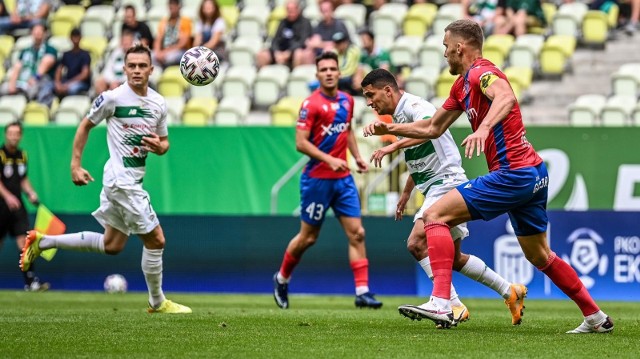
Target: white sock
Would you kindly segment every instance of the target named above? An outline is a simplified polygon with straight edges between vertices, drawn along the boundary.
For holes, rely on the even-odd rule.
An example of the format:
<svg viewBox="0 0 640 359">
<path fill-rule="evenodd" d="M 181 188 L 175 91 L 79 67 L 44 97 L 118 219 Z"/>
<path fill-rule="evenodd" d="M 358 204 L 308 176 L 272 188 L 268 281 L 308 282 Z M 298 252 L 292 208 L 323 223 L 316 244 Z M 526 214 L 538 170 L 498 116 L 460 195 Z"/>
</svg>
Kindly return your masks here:
<svg viewBox="0 0 640 359">
<path fill-rule="evenodd" d="M 290 279 L 291 278 L 284 278 L 278 270 L 278 272 L 276 278 L 277 282 L 281 284 L 285 284 L 289 283 Z"/>
<path fill-rule="evenodd" d="M 460 273 L 491 288 L 503 297 L 504 299 L 508 299 L 510 295 L 510 283 L 503 278 L 486 265 L 483 260 L 471 254 L 468 261 L 465 266 L 461 269 Z"/>
<path fill-rule="evenodd" d="M 163 264 L 162 259 L 163 249 L 148 249 L 144 246 L 143 251 L 141 265 L 145 278 L 149 293 L 149 303 L 154 308 L 160 305 L 165 299 L 162 288 L 162 276 Z"/>
<path fill-rule="evenodd" d="M 591 315 L 584 317 L 588 324 L 595 325 L 605 320 L 607 316 L 603 311 L 599 310 L 599 311 Z"/>
<path fill-rule="evenodd" d="M 437 297 L 435 296 L 431 296 L 430 300 L 433 301 L 436 306 L 442 309 L 447 310 L 451 310 L 451 301 L 446 299 Z"/>
<path fill-rule="evenodd" d="M 369 292 L 369 287 L 367 286 L 357 286 L 355 289 L 356 295 L 358 296 Z"/>
<path fill-rule="evenodd" d="M 104 238 L 103 234 L 92 232 L 79 232 L 77 233 L 59 235 L 46 235 L 41 239 L 39 247 L 42 249 L 58 248 L 78 251 L 89 252 L 105 253 L 104 246 Z"/>
<path fill-rule="evenodd" d="M 429 257 L 425 257 L 425 258 L 421 260 L 418 262 L 422 268 L 429 278 L 433 281 L 433 276 L 431 267 Z M 459 299 L 459 297 L 455 288 L 452 283 L 451 287 L 450 296 L 451 304 L 455 306 L 462 306 L 463 304 Z"/>
</svg>

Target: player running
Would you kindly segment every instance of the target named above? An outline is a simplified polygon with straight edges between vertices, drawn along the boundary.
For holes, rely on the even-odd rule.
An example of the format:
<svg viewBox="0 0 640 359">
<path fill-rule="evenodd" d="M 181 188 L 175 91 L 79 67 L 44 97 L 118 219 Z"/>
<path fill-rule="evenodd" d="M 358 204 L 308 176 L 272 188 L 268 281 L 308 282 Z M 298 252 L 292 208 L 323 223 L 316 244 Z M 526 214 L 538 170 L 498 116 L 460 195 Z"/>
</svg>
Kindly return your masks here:
<svg viewBox="0 0 640 359">
<path fill-rule="evenodd" d="M 380 168 L 383 157 L 401 148 L 405 149 L 405 158 L 410 175 L 398 202 L 395 216 L 396 220 L 401 220 L 406 205 L 414 188 L 426 195 L 423 204 L 414 217 L 414 225 L 407 242 L 408 249 L 423 269 L 429 278 L 434 279 L 427 251 L 427 243 L 422 216 L 426 209 L 452 189 L 468 180 L 462 167 L 460 153 L 450 133 L 447 129 L 440 137 L 431 140 L 403 138 L 399 136 L 399 140 L 372 153 L 371 160 Z M 388 70 L 376 69 L 368 73 L 361 84 L 367 104 L 381 115 L 392 115 L 394 123 L 410 123 L 431 118 L 437 109 L 429 102 L 409 93 L 400 91 L 393 75 Z M 511 284 L 487 266 L 481 258 L 460 252 L 461 240 L 470 235 L 465 222 L 450 228 L 451 235 L 454 240 L 455 251 L 453 269 L 491 288 L 503 297 L 512 315 L 512 325 L 521 324 L 527 288 L 521 284 Z M 466 320 L 470 317 L 467 308 L 459 299 L 455 287 L 451 284 L 450 297 L 453 317 L 452 326 Z M 422 319 L 415 313 L 421 311 L 420 307 L 400 306 L 400 313 L 412 319 Z"/>
<path fill-rule="evenodd" d="M 92 214 L 105 229 L 104 233 L 84 232 L 53 236 L 45 235 L 29 230 L 20 265 L 25 272 L 42 250 L 57 248 L 114 255 L 122 251 L 130 235 L 135 233 L 143 240 L 142 268 L 149 292 L 149 313 L 191 313 L 191 309 L 166 299 L 162 289 L 163 253 L 165 238 L 157 216 L 150 203 L 149 195 L 142 187 L 146 159 L 149 152 L 163 156 L 169 149 L 168 133 L 166 119 L 167 111 L 165 99 L 147 85 L 152 69 L 150 48 L 137 43 L 126 51 L 124 68 L 127 78 L 126 82 L 114 90 L 105 92 L 96 99 L 88 115 L 81 122 L 74 138 L 71 168 L 72 181 L 79 186 L 86 185 L 94 179 L 81 165 L 82 154 L 90 131 L 103 120 L 107 120 L 107 140 L 110 157 L 104 166 L 103 187 L 100 197 L 100 207 Z"/>
<path fill-rule="evenodd" d="M 368 286 L 368 262 L 365 245 L 365 232 L 361 222 L 360 202 L 356 186 L 350 173 L 346 157 L 348 148 L 356 162 L 360 173 L 368 170 L 367 162 L 361 158 L 351 126 L 353 110 L 353 97 L 338 90 L 339 71 L 337 54 L 326 51 L 316 58 L 316 74 L 321 87 L 303 102 L 299 115 L 296 132 L 296 149 L 311 158 L 304 169 L 300 182 L 301 204 L 301 225 L 299 233 L 289 242 L 279 271 L 274 276 L 274 299 L 279 307 L 285 309 L 289 307 L 288 294 L 288 285 L 293 270 L 299 262 L 304 252 L 317 241 L 327 210 L 331 207 L 342 226 L 349 241 L 348 253 L 351 267 L 355 278 L 356 294 L 355 303 L 356 307 L 380 308 L 383 303 L 375 299 Z"/>
<path fill-rule="evenodd" d="M 376 122 L 365 127 L 364 136 L 391 134 L 412 138 L 431 139 L 439 138 L 464 110 L 474 132 L 463 141 L 467 158 L 484 151 L 490 173 L 459 185 L 447 193 L 424 212 L 423 217 L 434 278 L 434 287 L 430 301 L 419 306 L 420 310 L 415 310 L 415 314 L 443 324 L 452 323 L 452 312 L 449 298 L 455 251 L 450 228 L 465 222 L 478 219 L 489 220 L 507 212 L 520 245 L 527 259 L 547 276 L 578 305 L 584 317 L 583 324 L 566 333 L 598 333 L 611 332 L 614 327 L 613 321 L 598 307 L 572 267 L 550 250 L 546 234 L 548 220 L 546 208 L 549 177 L 545 165 L 527 139 L 518 103 L 505 75 L 489 61 L 482 57 L 483 32 L 478 24 L 471 20 L 456 20 L 446 27 L 443 44 L 451 73 L 459 76 L 452 88 L 448 99 L 431 119 L 403 124 Z"/>
</svg>

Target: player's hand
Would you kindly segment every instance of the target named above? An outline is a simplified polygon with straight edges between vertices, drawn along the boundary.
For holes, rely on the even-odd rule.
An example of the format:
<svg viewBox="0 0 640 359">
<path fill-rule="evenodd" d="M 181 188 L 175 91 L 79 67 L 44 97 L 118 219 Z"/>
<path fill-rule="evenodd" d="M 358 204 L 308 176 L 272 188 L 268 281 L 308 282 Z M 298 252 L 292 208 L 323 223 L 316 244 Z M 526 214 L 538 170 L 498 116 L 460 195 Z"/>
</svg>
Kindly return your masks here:
<svg viewBox="0 0 640 359">
<path fill-rule="evenodd" d="M 398 201 L 396 210 L 395 215 L 395 220 L 398 221 L 402 220 L 403 213 L 406 207 L 406 205 L 410 197 L 409 195 L 403 192 Z"/>
<path fill-rule="evenodd" d="M 368 165 L 366 161 L 365 161 L 361 158 L 356 158 L 356 163 L 358 167 L 357 172 L 360 173 L 366 173 L 368 170 Z"/>
<path fill-rule="evenodd" d="M 28 194 L 28 198 L 31 204 L 37 205 L 39 203 L 39 199 L 37 194 L 36 192 L 32 192 Z"/>
<path fill-rule="evenodd" d="M 370 162 L 374 162 L 374 167 L 382 168 L 382 160 L 386 155 L 391 153 L 392 152 L 388 145 L 373 152 L 372 156 L 371 154 Z"/>
<path fill-rule="evenodd" d="M 4 196 L 4 200 L 8 207 L 10 211 L 15 211 L 19 210 L 22 206 L 20 201 L 17 197 L 10 193 L 9 192 L 5 198 Z"/>
<path fill-rule="evenodd" d="M 346 171 L 348 170 L 348 164 L 346 161 L 339 158 L 331 157 L 331 158 L 327 163 L 333 171 L 337 172 Z"/>
<path fill-rule="evenodd" d="M 485 142 L 487 138 L 489 133 L 489 129 L 485 127 L 480 127 L 473 133 L 465 138 L 466 139 L 462 142 L 462 146 L 465 146 L 465 158 L 472 158 L 475 150 L 476 156 L 480 156 L 480 153 L 484 153 L 485 147 Z"/>
<path fill-rule="evenodd" d="M 367 125 L 363 128 L 363 133 L 364 137 L 367 137 L 375 135 L 381 135 L 388 134 L 388 130 L 387 123 L 380 121 L 376 121 Z"/>
<path fill-rule="evenodd" d="M 164 153 L 164 147 L 160 138 L 157 134 L 152 132 L 152 133 L 145 135 L 142 139 L 143 149 L 149 152 L 159 154 Z"/>
<path fill-rule="evenodd" d="M 91 182 L 95 181 L 88 171 L 81 167 L 76 168 L 72 169 L 72 180 L 74 184 L 78 186 L 82 186 L 86 185 L 90 182 Z"/>
</svg>

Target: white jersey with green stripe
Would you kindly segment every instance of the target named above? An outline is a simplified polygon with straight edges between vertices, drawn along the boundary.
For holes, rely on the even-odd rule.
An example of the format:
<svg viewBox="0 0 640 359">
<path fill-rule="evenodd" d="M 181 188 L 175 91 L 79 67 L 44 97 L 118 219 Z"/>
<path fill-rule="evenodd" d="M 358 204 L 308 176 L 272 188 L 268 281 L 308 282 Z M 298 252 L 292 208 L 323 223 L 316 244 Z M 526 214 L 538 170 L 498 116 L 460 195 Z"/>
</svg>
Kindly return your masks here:
<svg viewBox="0 0 640 359">
<path fill-rule="evenodd" d="M 150 87 L 147 91 L 147 96 L 139 96 L 125 83 L 113 90 L 104 92 L 95 100 L 86 118 L 96 125 L 105 119 L 107 126 L 107 140 L 110 157 L 104 168 L 103 185 L 111 187 L 132 188 L 139 186 L 145 174 L 145 164 L 148 153 L 143 149 L 141 140 L 146 134 L 155 133 L 161 137 L 166 137 L 168 133 L 166 120 L 167 108 L 164 98 Z"/>
<path fill-rule="evenodd" d="M 449 131 L 447 129 L 439 138 L 430 140 L 418 145 L 404 149 L 405 159 L 410 173 L 417 189 L 424 194 L 433 186 L 443 184 L 446 179 L 447 184 L 461 183 L 467 180 L 461 165 L 461 157 L 458 149 Z M 415 95 L 405 92 L 402 96 L 395 110 L 393 117 L 393 123 L 409 123 L 430 118 L 436 113 L 436 108 L 429 102 Z"/>
</svg>

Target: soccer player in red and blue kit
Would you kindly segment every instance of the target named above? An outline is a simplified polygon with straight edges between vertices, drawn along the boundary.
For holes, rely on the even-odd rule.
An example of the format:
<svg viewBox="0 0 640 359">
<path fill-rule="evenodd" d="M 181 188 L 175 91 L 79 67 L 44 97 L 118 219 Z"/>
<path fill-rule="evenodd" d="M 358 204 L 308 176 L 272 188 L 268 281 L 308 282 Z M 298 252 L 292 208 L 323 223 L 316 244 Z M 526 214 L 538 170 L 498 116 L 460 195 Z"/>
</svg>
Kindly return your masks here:
<svg viewBox="0 0 640 359">
<path fill-rule="evenodd" d="M 449 297 L 455 248 L 448 228 L 475 219 L 489 220 L 507 212 L 526 258 L 552 280 L 554 284 L 576 303 L 585 317 L 581 325 L 567 333 L 601 333 L 613 331 L 613 322 L 596 304 L 572 267 L 550 250 L 546 234 L 548 220 L 546 209 L 548 182 L 548 174 L 544 163 L 527 140 L 518 103 L 506 77 L 496 66 L 482 57 L 483 32 L 473 20 L 456 20 L 446 27 L 444 38 L 445 54 L 452 74 L 460 75 L 452 87 L 449 98 L 431 119 L 404 124 L 389 124 L 378 122 L 368 125 L 364 130 L 364 136 L 390 134 L 413 138 L 433 139 L 439 137 L 465 110 L 474 132 L 462 142 L 467 158 L 484 151 L 490 173 L 462 184 L 449 192 L 428 209 L 423 217 L 434 279 L 434 287 L 430 301 L 419 306 L 408 305 L 400 307 L 444 326 L 450 325 L 452 318 Z"/>
<path fill-rule="evenodd" d="M 288 292 L 288 284 L 293 270 L 300 260 L 302 255 L 317 240 L 327 210 L 331 207 L 341 223 L 349 242 L 349 261 L 354 274 L 356 290 L 355 306 L 360 307 L 380 308 L 383 304 L 375 298 L 368 288 L 368 262 L 365 245 L 365 232 L 361 221 L 360 202 L 357 188 L 347 166 L 347 147 L 357 163 L 359 173 L 367 171 L 368 165 L 360 156 L 354 134 L 351 129 L 353 109 L 353 100 L 351 96 L 338 90 L 339 71 L 337 54 L 331 52 L 324 52 L 316 58 L 316 75 L 321 87 L 305 100 L 301 106 L 296 131 L 296 150 L 311 157 L 303 171 L 300 182 L 301 204 L 301 225 L 299 233 L 289 242 L 279 271 L 274 276 L 274 299 L 279 307 L 285 309 L 289 307 Z"/>
</svg>

